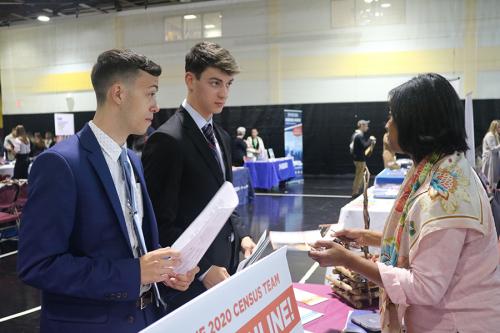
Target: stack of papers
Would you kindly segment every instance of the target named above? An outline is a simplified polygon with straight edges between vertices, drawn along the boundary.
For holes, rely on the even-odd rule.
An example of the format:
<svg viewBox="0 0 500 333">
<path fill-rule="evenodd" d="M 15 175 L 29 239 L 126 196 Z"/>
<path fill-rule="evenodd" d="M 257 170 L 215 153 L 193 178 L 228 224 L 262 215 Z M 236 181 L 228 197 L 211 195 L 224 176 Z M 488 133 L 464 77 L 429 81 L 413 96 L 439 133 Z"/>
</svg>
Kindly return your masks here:
<svg viewBox="0 0 500 333">
<path fill-rule="evenodd" d="M 184 274 L 197 265 L 237 206 L 239 202 L 238 196 L 233 186 L 230 182 L 225 182 L 204 209 L 176 241 L 171 247 L 181 252 L 181 264 L 174 269 L 175 273 Z"/>
<path fill-rule="evenodd" d="M 237 272 L 238 272 L 249 266 L 255 262 L 261 257 L 270 241 L 269 236 L 267 229 L 263 232 L 263 233 L 259 239 L 258 243 L 256 245 L 252 254 L 247 258 L 239 263 L 237 270 Z"/>
</svg>

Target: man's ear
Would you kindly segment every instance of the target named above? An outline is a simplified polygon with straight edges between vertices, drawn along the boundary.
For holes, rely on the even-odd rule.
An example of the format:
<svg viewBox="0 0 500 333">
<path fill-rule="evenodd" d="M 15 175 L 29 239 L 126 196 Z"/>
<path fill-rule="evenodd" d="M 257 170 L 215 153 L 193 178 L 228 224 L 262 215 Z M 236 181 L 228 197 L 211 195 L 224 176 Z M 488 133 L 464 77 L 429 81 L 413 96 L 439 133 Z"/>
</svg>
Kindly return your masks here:
<svg viewBox="0 0 500 333">
<path fill-rule="evenodd" d="M 124 85 L 118 82 L 112 85 L 108 90 L 108 97 L 113 103 L 117 105 L 121 105 L 123 102 L 125 95 L 125 89 Z"/>
<path fill-rule="evenodd" d="M 186 72 L 185 75 L 185 83 L 189 91 L 192 91 L 193 87 L 193 81 L 196 79 L 194 73 L 190 72 Z"/>
</svg>

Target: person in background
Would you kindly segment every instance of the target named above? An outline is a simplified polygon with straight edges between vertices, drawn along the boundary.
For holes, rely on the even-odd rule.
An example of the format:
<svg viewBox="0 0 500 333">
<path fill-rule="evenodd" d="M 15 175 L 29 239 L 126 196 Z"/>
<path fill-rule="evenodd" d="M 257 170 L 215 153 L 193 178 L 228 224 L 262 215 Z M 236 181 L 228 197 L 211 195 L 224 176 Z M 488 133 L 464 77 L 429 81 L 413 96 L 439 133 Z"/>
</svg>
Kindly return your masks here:
<svg viewBox="0 0 500 333">
<path fill-rule="evenodd" d="M 394 169 L 398 169 L 399 167 L 397 163 L 396 162 L 396 154 L 391 148 L 388 139 L 388 133 L 386 132 L 383 137 L 383 153 L 382 155 L 384 164 L 384 168 Z"/>
<path fill-rule="evenodd" d="M 382 332 L 402 332 L 406 327 L 406 332 L 418 333 L 437 332 L 497 332 L 500 325 L 500 271 L 496 232 L 487 194 L 465 156 L 467 149 L 464 108 L 455 90 L 445 78 L 437 74 L 430 73 L 418 76 L 392 90 L 389 94 L 390 117 L 387 124 L 390 146 L 395 152 L 409 154 L 414 162 L 414 167 L 409 171 L 387 220 L 383 232 L 369 230 L 353 229 L 337 231 L 333 236 L 364 246 L 381 246 L 381 254 L 377 262 L 365 258 L 332 241 L 317 241 L 309 255 L 323 266 L 341 265 L 361 274 L 381 287 L 380 306 Z"/>
<path fill-rule="evenodd" d="M 45 140 L 44 138 L 45 145 L 47 149 L 50 148 L 56 144 L 56 142 L 52 133 L 53 132 L 48 131 L 46 132 L 45 133 Z"/>
<path fill-rule="evenodd" d="M 31 151 L 30 155 L 31 157 L 35 157 L 37 156 L 46 149 L 46 148 L 44 140 L 41 135 L 40 132 L 35 132 L 33 138 Z"/>
<path fill-rule="evenodd" d="M 185 57 L 185 80 L 187 95 L 177 112 L 173 115 L 148 138 L 142 156 L 148 189 L 158 221 L 160 241 L 163 245 L 171 245 L 189 226 L 210 201 L 225 182 L 232 182 L 231 151 L 231 140 L 228 134 L 214 122 L 213 116 L 222 112 L 235 76 L 239 71 L 235 60 L 229 51 L 214 43 L 208 42 L 200 42 L 193 46 Z M 250 255 L 255 246 L 237 213 L 233 212 L 199 263 L 200 273 L 185 293 L 173 292 L 169 299 L 172 310 L 182 305 L 223 281 L 236 271 L 239 261 L 240 250 L 246 256 Z"/>
<path fill-rule="evenodd" d="M 6 158 L 9 162 L 15 159 L 14 142 L 14 141 L 16 134 L 16 127 L 14 127 L 9 134 L 5 137 L 3 145 L 6 154 Z"/>
<path fill-rule="evenodd" d="M 134 333 L 140 331 L 166 314 L 163 304 L 165 289 L 173 288 L 181 291 L 187 289 L 197 271 L 197 266 L 185 274 L 175 274 L 173 268 L 180 263 L 180 253 L 172 248 L 160 248 L 155 215 L 147 192 L 140 160 L 124 144 L 130 134 L 144 134 L 158 108 L 156 97 L 161 67 L 144 56 L 128 50 L 113 49 L 100 54 L 90 74 L 97 101 L 97 108 L 93 120 L 87 123 L 79 132 L 40 154 L 34 161 L 29 180 L 29 195 L 23 214 L 19 232 L 18 273 L 22 281 L 41 290 L 40 333 L 53 332 L 84 333 Z"/>
<path fill-rule="evenodd" d="M 14 149 L 16 162 L 14 167 L 13 176 L 14 179 L 28 179 L 28 170 L 30 162 L 29 155 L 31 150 L 30 147 L 30 140 L 29 140 L 23 125 L 16 125 L 16 136 L 14 140 Z"/>
<path fill-rule="evenodd" d="M 247 150 L 248 156 L 254 158 L 258 160 L 266 160 L 267 158 L 266 147 L 265 149 L 264 143 L 261 137 L 258 136 L 259 132 L 256 128 L 252 128 L 251 130 L 251 134 L 247 139 L 247 146 L 248 146 Z"/>
<path fill-rule="evenodd" d="M 494 188 L 496 184 L 500 179 L 500 120 L 493 120 L 491 123 L 488 131 L 485 135 L 482 142 L 482 166 L 481 170 L 485 176 L 488 181 L 490 191 Z"/>
<path fill-rule="evenodd" d="M 351 140 L 350 149 L 355 167 L 355 175 L 352 188 L 352 198 L 353 198 L 359 195 L 363 184 L 363 177 L 364 171 L 366 167 L 366 159 L 367 155 L 370 155 L 376 142 L 375 137 L 371 136 L 367 138 L 366 134 L 369 129 L 370 120 L 359 120 L 357 123 L 357 128 L 353 134 Z"/>
<path fill-rule="evenodd" d="M 247 142 L 243 139 L 247 130 L 243 127 L 238 127 L 236 131 L 236 138 L 233 140 L 232 145 L 232 165 L 238 167 L 243 166 L 244 164 L 244 158 L 246 157 L 247 151 Z"/>
</svg>

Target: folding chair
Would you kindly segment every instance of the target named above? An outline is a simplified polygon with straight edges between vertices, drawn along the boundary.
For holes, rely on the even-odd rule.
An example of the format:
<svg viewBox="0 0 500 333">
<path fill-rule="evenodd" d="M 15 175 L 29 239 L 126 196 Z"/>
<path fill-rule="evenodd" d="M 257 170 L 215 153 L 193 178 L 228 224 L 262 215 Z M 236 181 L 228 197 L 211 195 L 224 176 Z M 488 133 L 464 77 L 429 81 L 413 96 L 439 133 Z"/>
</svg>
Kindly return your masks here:
<svg viewBox="0 0 500 333">
<path fill-rule="evenodd" d="M 15 202 L 15 207 L 20 214 L 22 210 L 25 205 L 28 198 L 28 183 L 26 182 L 19 182 L 18 185 L 19 187 L 17 195 Z"/>
<path fill-rule="evenodd" d="M 15 202 L 18 192 L 18 185 L 13 183 L 4 185 L 0 189 L 0 241 L 11 239 L 17 237 L 17 232 L 18 226 L 20 222 L 20 218 L 15 206 Z"/>
</svg>

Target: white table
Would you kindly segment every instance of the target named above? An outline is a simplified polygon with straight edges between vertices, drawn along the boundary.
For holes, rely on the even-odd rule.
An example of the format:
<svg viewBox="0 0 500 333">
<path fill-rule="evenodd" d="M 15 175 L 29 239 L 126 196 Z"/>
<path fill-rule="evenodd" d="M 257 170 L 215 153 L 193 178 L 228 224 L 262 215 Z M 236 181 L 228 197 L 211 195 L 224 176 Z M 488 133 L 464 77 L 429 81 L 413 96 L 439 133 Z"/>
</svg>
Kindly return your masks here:
<svg viewBox="0 0 500 333">
<path fill-rule="evenodd" d="M 8 175 L 12 177 L 14 172 L 14 165 L 13 163 L 9 163 L 11 164 L 0 165 L 0 175 Z"/>
<path fill-rule="evenodd" d="M 372 230 L 383 231 L 384 225 L 392 207 L 394 205 L 395 199 L 388 199 L 374 198 L 373 193 L 373 187 L 368 188 L 368 210 L 370 217 L 370 229 Z M 337 230 L 348 228 L 364 228 L 363 209 L 363 196 L 361 195 L 341 208 L 338 224 L 334 227 Z"/>
</svg>

